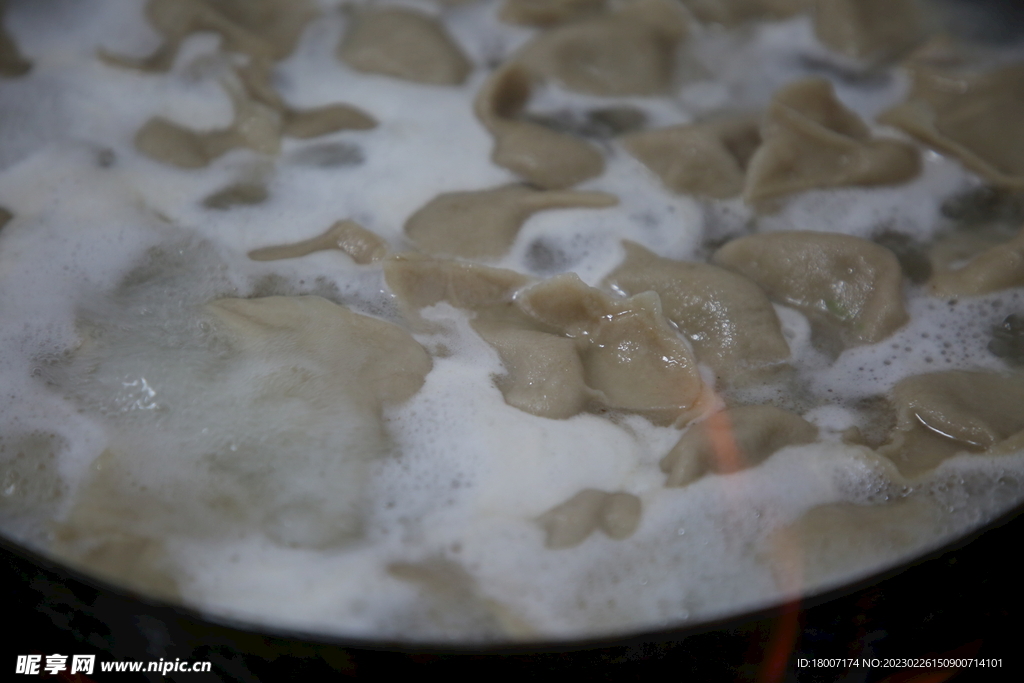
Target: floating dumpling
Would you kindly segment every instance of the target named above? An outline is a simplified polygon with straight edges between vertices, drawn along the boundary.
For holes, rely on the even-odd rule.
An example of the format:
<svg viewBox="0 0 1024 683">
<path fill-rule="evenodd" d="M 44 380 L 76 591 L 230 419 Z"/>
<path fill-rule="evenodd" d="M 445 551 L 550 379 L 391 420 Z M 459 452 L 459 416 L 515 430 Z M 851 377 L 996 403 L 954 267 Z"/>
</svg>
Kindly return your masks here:
<svg viewBox="0 0 1024 683">
<path fill-rule="evenodd" d="M 665 314 L 691 343 L 698 360 L 711 366 L 719 377 L 731 379 L 749 369 L 781 362 L 789 357 L 789 349 L 773 306 L 761 289 L 748 279 L 723 268 L 701 263 L 676 261 L 659 257 L 635 243 L 625 241 L 626 259 L 606 280 L 607 284 L 628 295 L 649 291 L 658 293 Z"/>
<path fill-rule="evenodd" d="M 615 13 L 564 25 L 547 31 L 523 48 L 516 60 L 535 74 L 554 81 L 569 90 L 603 96 L 654 95 L 666 92 L 672 84 L 676 47 L 687 31 L 686 20 L 676 5 L 665 0 L 637 0 Z"/>
<path fill-rule="evenodd" d="M 289 55 L 294 49 L 303 30 L 315 13 L 315 8 L 311 0 L 150 0 L 146 7 L 146 15 L 152 27 L 164 38 L 164 42 L 149 56 L 142 58 L 133 58 L 111 55 L 100 49 L 100 57 L 110 64 L 149 71 L 166 71 L 171 67 L 181 45 L 189 34 L 204 31 L 216 32 L 220 35 L 227 50 L 246 54 L 253 58 L 279 60 Z"/>
<path fill-rule="evenodd" d="M 1009 452 L 1017 451 L 1024 443 L 1020 437 L 1024 427 L 1024 384 L 1019 376 L 987 372 L 957 370 L 932 373 L 907 378 L 898 383 L 892 391 L 892 400 L 896 409 L 897 423 L 892 440 L 878 451 L 893 460 L 900 472 L 907 476 L 915 476 L 933 468 L 942 461 L 960 452 L 981 452 L 994 449 L 999 452 L 1001 444 L 1010 444 Z"/>
<path fill-rule="evenodd" d="M 384 75 L 419 83 L 434 85 L 460 85 L 471 71 L 471 64 L 457 44 L 436 20 L 420 12 L 400 7 L 361 10 L 353 19 L 353 25 L 346 34 L 338 50 L 339 58 L 354 69 L 367 73 Z"/>
<path fill-rule="evenodd" d="M 847 235 L 796 231 L 783 231 L 740 238 L 729 242 L 714 254 L 714 263 L 738 272 L 760 285 L 772 299 L 800 310 L 814 320 L 837 328 L 844 343 L 850 345 L 875 343 L 887 337 L 908 320 L 902 298 L 902 272 L 897 258 L 890 250 L 869 241 Z"/>
<path fill-rule="evenodd" d="M 779 19 L 786 18 L 806 9 L 812 0 L 682 0 L 698 20 L 708 23 L 714 23 L 730 26 L 757 19 Z"/>
<path fill-rule="evenodd" d="M 828 47 L 848 57 L 861 60 L 880 61 L 890 59 L 913 47 L 924 35 L 922 9 L 920 0 L 816 0 L 814 16 L 815 33 L 819 40 Z"/>
<path fill-rule="evenodd" d="M 744 195 L 748 202 L 756 204 L 778 197 L 811 189 L 850 186 L 890 185 L 905 182 L 918 175 L 920 168 L 919 152 L 912 145 L 893 139 L 873 139 L 868 128 L 855 113 L 846 108 L 836 99 L 832 85 L 825 79 L 809 78 L 786 85 L 775 94 L 762 127 L 763 144 L 754 154 L 749 164 Z"/>
<path fill-rule="evenodd" d="M 306 109 L 297 109 L 289 106 L 274 88 L 271 82 L 273 64 L 269 59 L 251 58 L 247 66 L 235 70 L 246 93 L 250 98 L 279 112 L 282 118 L 282 135 L 302 139 L 315 137 L 342 130 L 363 130 L 375 127 L 377 123 L 374 119 L 360 109 L 349 105 L 337 103 Z"/>
<path fill-rule="evenodd" d="M 387 244 L 378 236 L 351 220 L 342 220 L 335 223 L 323 234 L 298 243 L 261 248 L 249 252 L 248 256 L 255 261 L 266 261 L 301 257 L 318 251 L 329 250 L 339 250 L 347 254 L 358 264 L 365 264 L 382 259 L 388 252 Z"/>
<path fill-rule="evenodd" d="M 509 405 L 534 415 L 555 419 L 571 417 L 585 410 L 589 404 L 600 396 L 586 385 L 584 368 L 575 341 L 562 336 L 493 322 L 479 321 L 473 323 L 474 330 L 498 352 L 506 373 L 498 377 L 495 383 Z"/>
<path fill-rule="evenodd" d="M 739 407 L 719 412 L 688 428 L 677 444 L 661 461 L 660 467 L 668 475 L 666 486 L 685 486 L 709 473 L 727 474 L 758 465 L 778 450 L 788 446 L 811 443 L 817 438 L 817 428 L 797 415 L 769 405 Z"/>
<path fill-rule="evenodd" d="M 1024 131 L 1020 123 L 1024 118 L 1024 63 L 1018 62 L 986 70 L 977 70 L 964 63 L 964 56 L 956 49 L 943 42 L 935 42 L 922 50 L 908 63 L 913 79 L 913 88 L 907 101 L 888 110 L 879 117 L 880 122 L 900 128 L 929 146 L 955 157 L 968 168 L 997 186 L 1024 189 Z"/>
<path fill-rule="evenodd" d="M 584 141 L 533 122 L 521 119 L 532 91 L 532 76 L 524 69 L 514 64 L 500 68 L 494 73 L 478 94 L 475 101 L 476 115 L 496 139 L 491 159 L 498 165 L 509 169 L 531 183 L 543 188 L 554 189 L 569 187 L 602 174 L 604 170 L 604 160 L 600 153 Z"/>
<path fill-rule="evenodd" d="M 595 530 L 600 529 L 612 539 L 622 539 L 631 536 L 639 525 L 642 509 L 641 501 L 637 496 L 623 492 L 611 493 L 594 489 L 585 489 L 568 500 L 545 513 L 537 521 L 546 532 L 545 547 L 552 549 L 569 548 L 580 544 Z"/>
<path fill-rule="evenodd" d="M 606 0 L 506 0 L 499 13 L 500 19 L 508 23 L 533 26 L 549 26 L 600 12 L 606 4 Z"/>
<path fill-rule="evenodd" d="M 407 310 L 411 312 L 443 302 L 462 309 L 506 312 L 510 315 L 517 315 L 512 302 L 515 292 L 530 282 L 530 278 L 515 271 L 447 260 L 410 255 L 401 255 L 386 260 L 383 267 L 386 284 Z"/>
<path fill-rule="evenodd" d="M 504 255 L 515 239 L 523 223 L 535 212 L 559 208 L 602 208 L 617 204 L 615 196 L 600 192 L 568 191 L 539 191 L 523 185 L 509 185 L 487 190 L 441 194 L 412 215 L 405 224 L 405 232 L 418 249 L 431 254 L 472 259 L 495 259 Z"/>
<path fill-rule="evenodd" d="M 624 137 L 622 142 L 627 151 L 643 163 L 660 178 L 667 188 L 677 193 L 702 195 L 718 199 L 722 199 L 738 195 L 743 190 L 747 165 L 761 141 L 757 119 L 750 117 L 736 117 L 727 119 L 671 127 L 634 133 Z"/>
<path fill-rule="evenodd" d="M 669 325 L 662 312 L 658 296 L 650 291 L 622 300 L 613 299 L 599 290 L 587 286 L 574 274 L 566 274 L 545 281 L 516 293 L 516 305 L 537 324 L 578 341 L 587 386 L 601 393 L 601 402 L 609 408 L 639 413 L 660 424 L 668 424 L 690 418 L 702 396 L 703 385 L 691 350 Z"/>
<path fill-rule="evenodd" d="M 929 252 L 932 269 L 932 275 L 928 283 L 930 291 L 937 296 L 976 296 L 1024 285 L 1024 231 L 1008 241 L 999 241 L 980 235 L 953 235 L 937 243 Z"/>
<path fill-rule="evenodd" d="M 155 160 L 184 168 L 199 168 L 207 166 L 215 159 L 234 149 L 245 147 L 264 154 L 277 154 L 280 150 L 281 128 L 282 123 L 280 114 L 267 106 L 249 99 L 240 89 L 232 87 L 228 89 L 232 97 L 235 113 L 232 125 L 228 128 L 206 131 L 193 131 L 160 116 L 150 119 L 136 134 L 134 142 L 139 151 Z"/>
</svg>

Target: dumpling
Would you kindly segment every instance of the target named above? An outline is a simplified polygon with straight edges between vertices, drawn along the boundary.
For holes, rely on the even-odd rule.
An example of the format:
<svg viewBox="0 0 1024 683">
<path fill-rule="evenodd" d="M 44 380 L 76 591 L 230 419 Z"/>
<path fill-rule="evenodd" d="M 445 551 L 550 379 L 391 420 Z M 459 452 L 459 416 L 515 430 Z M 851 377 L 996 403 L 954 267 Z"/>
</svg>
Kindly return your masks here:
<svg viewBox="0 0 1024 683">
<path fill-rule="evenodd" d="M 500 19 L 506 23 L 533 26 L 548 26 L 595 14 L 604 9 L 607 0 L 505 0 L 499 13 Z"/>
<path fill-rule="evenodd" d="M 604 170 L 604 159 L 596 149 L 580 139 L 521 118 L 532 92 L 532 77 L 523 67 L 512 64 L 498 69 L 479 92 L 474 103 L 476 115 L 496 139 L 491 159 L 498 165 L 509 169 L 529 182 L 546 189 L 566 188 L 602 174 Z"/>
<path fill-rule="evenodd" d="M 749 21 L 761 19 L 779 19 L 786 18 L 807 9 L 812 0 L 683 0 L 683 2 L 696 18 L 703 22 L 731 26 Z"/>
<path fill-rule="evenodd" d="M 928 283 L 930 292 L 939 297 L 976 296 L 1024 285 L 1024 231 L 1005 242 L 978 235 L 953 235 L 937 243 L 929 252 L 932 269 L 932 275 Z"/>
<path fill-rule="evenodd" d="M 351 220 L 342 220 L 335 223 L 323 234 L 298 243 L 260 248 L 249 252 L 248 257 L 257 261 L 266 261 L 301 257 L 318 251 L 329 250 L 339 250 L 347 254 L 358 264 L 365 264 L 383 259 L 388 253 L 387 244 L 378 236 Z"/>
<path fill-rule="evenodd" d="M 186 37 L 195 32 L 210 31 L 220 34 L 226 50 L 248 55 L 252 58 L 278 60 L 288 56 L 294 49 L 303 30 L 315 13 L 315 8 L 311 0 L 149 0 L 146 7 L 146 16 L 153 27 L 165 40 L 149 57 L 135 58 L 112 55 L 100 49 L 99 55 L 106 63 L 149 71 L 166 71 L 171 67 L 181 45 Z"/>
<path fill-rule="evenodd" d="M 913 79 L 913 88 L 907 101 L 888 110 L 879 117 L 880 122 L 900 128 L 929 146 L 956 157 L 968 168 L 997 186 L 1024 189 L 1024 131 L 1019 123 L 1024 117 L 1024 63 L 1016 62 L 985 70 L 971 65 L 967 56 L 959 49 L 943 41 L 935 41 L 921 50 L 907 64 Z"/>
<path fill-rule="evenodd" d="M 594 489 L 584 489 L 564 503 L 551 509 L 539 518 L 538 522 L 545 531 L 545 547 L 551 549 L 569 548 L 580 544 L 595 530 L 600 529 L 611 538 L 619 540 L 630 537 L 639 525 L 643 505 L 637 496 L 623 492 L 611 493 Z"/>
<path fill-rule="evenodd" d="M 661 425 L 691 419 L 702 398 L 703 384 L 691 350 L 677 335 L 663 316 L 658 296 L 650 291 L 622 300 L 613 299 L 599 290 L 587 286 L 572 273 L 547 280 L 522 290 L 516 294 L 516 306 L 539 325 L 578 341 L 587 386 L 601 393 L 601 402 L 609 408 L 640 413 Z"/>
<path fill-rule="evenodd" d="M 746 278 L 723 268 L 708 264 L 676 261 L 659 257 L 635 243 L 625 241 L 626 257 L 622 264 L 607 277 L 606 284 L 628 295 L 651 291 L 658 293 L 665 314 L 691 343 L 698 360 L 711 366 L 719 377 L 731 379 L 749 369 L 781 362 L 789 357 L 789 348 L 782 334 L 778 318 L 772 305 L 761 288 Z"/>
<path fill-rule="evenodd" d="M 672 84 L 676 45 L 688 32 L 685 18 L 675 5 L 664 0 L 636 0 L 617 12 L 564 25 L 547 31 L 525 46 L 514 59 L 533 73 L 551 80 L 572 91 L 601 96 L 655 95 L 666 92 Z"/>
<path fill-rule="evenodd" d="M 519 315 L 513 304 L 513 298 L 516 291 L 530 282 L 530 278 L 515 271 L 449 260 L 412 255 L 400 255 L 386 260 L 383 265 L 384 276 L 388 287 L 397 297 L 408 313 L 415 315 L 415 311 L 444 301 L 457 308 L 515 316 Z"/>
<path fill-rule="evenodd" d="M 471 65 L 459 46 L 436 20 L 420 12 L 400 7 L 385 7 L 361 10 L 353 19 L 353 23 L 338 49 L 339 58 L 354 69 L 371 74 L 378 74 L 430 85 L 460 85 L 471 71 Z"/>
<path fill-rule="evenodd" d="M 771 299 L 798 309 L 815 320 L 837 328 L 846 345 L 870 344 L 885 339 L 908 320 L 902 299 L 902 272 L 896 256 L 885 247 L 849 235 L 795 231 L 783 231 L 739 238 L 726 244 L 715 253 L 712 262 L 742 274 L 762 287 Z"/>
<path fill-rule="evenodd" d="M 892 390 L 892 400 L 896 410 L 897 424 L 891 441 L 878 451 L 891 459 L 905 476 L 915 476 L 935 467 L 943 460 L 961 452 L 980 452 L 996 449 L 1011 439 L 1014 443 L 1010 453 L 1024 445 L 1020 435 L 1024 428 L 1024 384 L 1019 376 L 989 372 L 956 370 L 914 376 L 900 381 Z"/>
<path fill-rule="evenodd" d="M 135 134 L 134 143 L 140 152 L 158 161 L 185 168 L 201 168 L 207 166 L 215 159 L 236 148 L 248 148 L 260 153 L 275 155 L 280 151 L 282 121 L 279 113 L 263 104 L 250 99 L 238 87 L 228 87 L 236 111 L 231 127 L 207 131 L 193 131 L 160 116 L 151 119 Z"/>
<path fill-rule="evenodd" d="M 282 135 L 302 139 L 311 138 L 342 130 L 364 130 L 373 128 L 378 124 L 373 118 L 358 108 L 349 105 L 337 103 L 306 109 L 297 109 L 287 104 L 271 84 L 273 63 L 266 59 L 251 58 L 247 65 L 236 70 L 240 83 L 250 98 L 279 112 L 282 118 Z"/>
<path fill-rule="evenodd" d="M 744 116 L 633 133 L 624 137 L 622 143 L 626 150 L 659 176 L 667 188 L 678 193 L 703 195 L 719 200 L 740 194 L 744 186 L 747 166 L 753 153 L 762 142 L 756 117 Z"/>
<path fill-rule="evenodd" d="M 431 367 L 431 362 L 425 350 L 404 330 L 392 324 L 359 314 L 316 296 L 270 297 L 255 299 L 218 299 L 206 307 L 232 339 L 232 343 L 245 352 L 263 354 L 292 354 L 302 357 L 304 365 L 315 369 L 316 378 L 295 375 L 295 386 L 286 389 L 307 397 L 310 402 L 329 400 L 332 393 L 347 392 L 376 416 L 384 405 L 403 402 L 418 391 Z M 266 391 L 280 391 L 286 388 L 275 381 L 262 388 Z"/>
<path fill-rule="evenodd" d="M 920 172 L 919 152 L 912 145 L 893 139 L 872 139 L 869 129 L 860 118 L 837 101 L 830 81 L 818 78 L 809 78 L 789 84 L 776 92 L 762 126 L 763 143 L 750 160 L 743 198 L 755 205 L 776 197 L 817 188 L 898 184 L 910 180 Z"/>
<path fill-rule="evenodd" d="M 860 60 L 879 61 L 890 59 L 911 48 L 923 37 L 925 28 L 920 0 L 815 0 L 814 22 L 815 34 L 822 43 L 845 56 Z"/>
<path fill-rule="evenodd" d="M 509 405 L 534 415 L 555 419 L 565 419 L 578 414 L 599 398 L 599 394 L 587 386 L 584 367 L 574 340 L 566 337 L 494 322 L 478 321 L 473 324 L 474 330 L 499 353 L 506 373 L 498 377 L 495 383 Z"/>
<path fill-rule="evenodd" d="M 738 407 L 719 412 L 688 428 L 679 441 L 660 463 L 661 469 L 668 475 L 666 485 L 671 487 L 687 485 L 709 473 L 727 474 L 758 465 L 775 452 L 787 446 L 811 443 L 817 438 L 818 428 L 797 415 L 770 405 Z"/>
<path fill-rule="evenodd" d="M 523 185 L 508 185 L 487 190 L 441 194 L 414 213 L 405 224 L 405 232 L 418 249 L 431 254 L 472 259 L 495 259 L 504 255 L 515 239 L 522 224 L 535 212 L 559 208 L 601 208 L 617 204 L 617 197 L 601 192 L 567 191 L 539 191 Z"/>
</svg>

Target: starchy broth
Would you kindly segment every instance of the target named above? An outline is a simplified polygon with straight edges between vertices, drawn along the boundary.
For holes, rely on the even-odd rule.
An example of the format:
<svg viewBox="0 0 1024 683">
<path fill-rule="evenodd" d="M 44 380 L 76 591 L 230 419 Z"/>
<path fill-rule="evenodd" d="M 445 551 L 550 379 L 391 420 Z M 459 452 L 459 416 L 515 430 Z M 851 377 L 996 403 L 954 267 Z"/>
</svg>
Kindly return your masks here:
<svg viewBox="0 0 1024 683">
<path fill-rule="evenodd" d="M 421 0 L 366 2 L 267 0 L 11 0 L 0 7 L 0 382 L 0 529 L 7 536 L 88 572 L 146 594 L 248 622 L 363 638 L 456 642 L 574 639 L 697 623 L 827 589 L 905 561 L 983 524 L 1024 500 L 1022 187 L 1021 48 L 973 44 L 944 33 L 940 4 L 841 0 Z"/>
</svg>

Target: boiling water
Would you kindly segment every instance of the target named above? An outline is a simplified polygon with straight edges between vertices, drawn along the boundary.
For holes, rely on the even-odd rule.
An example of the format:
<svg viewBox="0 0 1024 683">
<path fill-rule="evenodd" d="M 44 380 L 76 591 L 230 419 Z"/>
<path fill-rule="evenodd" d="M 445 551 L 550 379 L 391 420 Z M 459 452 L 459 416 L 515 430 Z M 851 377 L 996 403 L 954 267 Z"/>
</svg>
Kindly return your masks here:
<svg viewBox="0 0 1024 683">
<path fill-rule="evenodd" d="M 447 7 L 442 18 L 477 67 L 463 86 L 431 87 L 356 73 L 333 57 L 346 16 L 330 1 L 277 72 L 277 88 L 296 106 L 345 101 L 373 114 L 380 126 L 307 141 L 286 140 L 278 158 L 237 150 L 198 170 L 182 170 L 147 159 L 131 143 L 144 121 L 160 114 L 197 129 L 228 125 L 232 105 L 217 81 L 225 60 L 212 33 L 189 37 L 169 74 L 153 76 L 107 66 L 96 58 L 97 46 L 118 54 L 145 54 L 158 43 L 137 2 L 122 0 L 10 2 L 6 25 L 34 66 L 29 76 L 0 82 L 0 203 L 16 216 L 0 233 L 0 466 L 3 533 L 98 571 L 118 569 L 91 561 L 91 535 L 117 539 L 135 558 L 136 585 L 211 612 L 265 623 L 358 636 L 436 640 L 572 638 L 709 619 L 840 583 L 927 549 L 980 524 L 1022 498 L 1024 458 L 958 455 L 919 480 L 905 481 L 884 460 L 839 438 L 849 426 L 872 427 L 865 400 L 884 394 L 903 377 L 944 368 L 1007 369 L 986 347 L 990 328 L 1024 304 L 1020 289 L 949 303 L 906 284 L 910 322 L 881 343 L 849 349 L 834 359 L 815 349 L 807 320 L 794 310 L 777 307 L 793 356 L 799 396 L 764 387 L 761 398 L 799 411 L 821 429 L 819 443 L 783 449 L 757 468 L 667 489 L 658 463 L 681 433 L 641 418 L 581 414 L 563 421 L 536 417 L 508 406 L 492 379 L 503 370 L 496 352 L 472 331 L 466 314 L 441 303 L 423 312 L 435 325 L 416 339 L 434 354 L 424 387 L 407 402 L 386 409 L 382 430 L 359 416 L 361 408 L 341 391 L 330 405 L 309 412 L 284 399 L 260 400 L 251 386 L 267 369 L 239 361 L 223 346 L 201 305 L 221 297 L 316 294 L 372 316 L 404 325 L 378 265 L 358 266 L 338 251 L 261 264 L 245 257 L 250 249 L 309 238 L 340 218 L 353 218 L 400 250 L 406 218 L 439 193 L 492 187 L 515 179 L 489 161 L 492 139 L 473 116 L 471 102 L 492 64 L 523 44 L 531 32 L 497 23 L 494 2 Z M 807 192 L 760 220 L 738 200 L 711 203 L 669 193 L 619 146 L 608 144 L 606 173 L 582 187 L 618 195 L 616 208 L 546 211 L 529 219 L 501 266 L 543 278 L 571 270 L 594 286 L 623 258 L 621 239 L 632 239 L 669 258 L 704 259 L 710 244 L 749 229 L 816 229 L 870 237 L 882 226 L 925 242 L 949 226 L 938 209 L 943 198 L 981 184 L 954 161 L 926 152 L 922 176 L 903 187 Z M 715 108 L 762 106 L 782 83 L 821 71 L 806 55 L 823 54 L 804 18 L 728 32 L 696 28 L 686 60 L 694 74 L 672 98 L 632 98 L 654 127 L 682 123 Z M 574 548 L 546 550 L 538 516 L 586 488 L 629 492 L 642 499 L 642 522 L 626 541 L 595 534 Z M 861 84 L 837 79 L 838 96 L 867 120 L 904 95 L 907 83 L 897 70 Z M 267 201 L 220 211 L 204 207 L 203 199 L 235 181 L 266 182 Z M 533 101 L 538 110 L 577 111 L 613 101 L 547 90 Z M 438 4 L 411 3 L 436 15 Z"/>
</svg>

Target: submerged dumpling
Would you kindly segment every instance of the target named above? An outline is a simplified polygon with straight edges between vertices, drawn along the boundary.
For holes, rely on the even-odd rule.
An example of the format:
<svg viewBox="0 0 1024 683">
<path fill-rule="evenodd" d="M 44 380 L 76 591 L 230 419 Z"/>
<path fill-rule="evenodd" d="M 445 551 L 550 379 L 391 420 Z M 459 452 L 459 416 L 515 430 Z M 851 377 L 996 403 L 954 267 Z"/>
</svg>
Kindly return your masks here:
<svg viewBox="0 0 1024 683">
<path fill-rule="evenodd" d="M 770 405 L 737 407 L 717 413 L 690 427 L 675 446 L 661 461 L 660 467 L 668 475 L 666 486 L 685 486 L 709 473 L 727 474 L 754 466 L 762 462 L 775 452 L 787 446 L 811 443 L 817 438 L 818 428 L 797 415 Z"/>
<path fill-rule="evenodd" d="M 937 41 L 922 49 L 908 64 L 913 80 L 913 88 L 907 101 L 888 110 L 879 117 L 880 122 L 898 127 L 933 148 L 956 157 L 968 168 L 997 186 L 1024 189 L 1024 130 L 1020 124 L 1024 117 L 1024 63 L 1016 62 L 985 70 L 972 67 L 962 52 L 947 43 Z"/>
<path fill-rule="evenodd" d="M 754 154 L 750 161 L 744 193 L 746 201 L 756 204 L 776 197 L 817 188 L 898 184 L 913 179 L 920 171 L 919 153 L 913 145 L 893 139 L 873 139 L 869 129 L 860 118 L 837 100 L 831 82 L 818 78 L 809 78 L 786 85 L 775 94 L 762 127 L 763 144 Z"/>
<path fill-rule="evenodd" d="M 800 310 L 815 320 L 838 328 L 842 339 L 847 345 L 868 344 L 883 340 L 908 320 L 902 298 L 902 271 L 896 256 L 886 248 L 866 240 L 846 235 L 814 232 L 783 231 L 739 238 L 728 243 L 715 253 L 713 262 L 742 274 L 760 285 L 772 299 Z"/>
<path fill-rule="evenodd" d="M 521 118 L 530 97 L 533 86 L 531 74 L 520 66 L 513 64 L 498 69 L 479 92 L 474 103 L 476 115 L 496 139 L 491 159 L 498 165 L 509 169 L 527 181 L 542 188 L 553 189 L 566 188 L 602 174 L 604 170 L 604 159 L 596 149 L 574 136 L 557 132 L 545 126 Z"/>
<path fill-rule="evenodd" d="M 633 133 L 623 138 L 622 143 L 626 150 L 659 176 L 667 188 L 678 193 L 696 194 L 721 199 L 738 195 L 743 190 L 748 162 L 761 142 L 757 118 L 744 116 Z"/>
<path fill-rule="evenodd" d="M 316 380 L 301 373 L 294 377 L 295 386 L 287 390 L 309 395 L 309 400 L 320 401 L 318 393 L 330 387 L 330 392 L 349 391 L 376 414 L 384 404 L 404 402 L 418 391 L 431 367 L 431 362 L 426 352 L 407 332 L 396 326 L 352 311 L 315 296 L 269 297 L 258 299 L 221 299 L 208 304 L 208 309 L 231 336 L 238 348 L 253 353 L 284 353 L 300 355 L 316 368 Z M 265 389 L 279 391 L 286 387 L 275 384 Z"/>
<path fill-rule="evenodd" d="M 569 24 L 545 32 L 524 48 L 515 60 L 532 72 L 557 83 L 570 90 L 600 96 L 652 95 L 666 92 L 672 83 L 676 44 L 687 32 L 686 20 L 675 5 L 664 0 L 636 0 L 615 13 Z"/>
<path fill-rule="evenodd" d="M 924 29 L 921 0 L 815 0 L 814 22 L 815 34 L 822 43 L 848 57 L 864 60 L 879 61 L 891 58 L 911 48 L 923 37 Z"/>
<path fill-rule="evenodd" d="M 651 291 L 658 293 L 665 314 L 692 344 L 697 359 L 710 365 L 719 377 L 730 379 L 751 368 L 782 362 L 789 356 L 789 349 L 773 306 L 761 288 L 746 278 L 723 268 L 708 264 L 676 261 L 659 257 L 635 243 L 625 242 L 626 260 L 605 280 L 610 286 L 628 295 Z"/>
<path fill-rule="evenodd" d="M 1012 452 L 1024 447 L 1024 384 L 1019 376 L 989 372 L 956 370 L 932 373 L 907 378 L 898 383 L 892 391 L 892 399 L 897 415 L 897 425 L 891 441 L 878 450 L 893 460 L 903 475 L 915 476 L 935 467 L 943 460 L 961 452 L 980 452 L 988 450 L 1005 450 Z"/>
<path fill-rule="evenodd" d="M 431 85 L 457 85 L 463 82 L 471 70 L 471 65 L 459 46 L 436 20 L 418 11 L 396 6 L 361 10 L 353 19 L 353 24 L 338 49 L 340 59 L 356 70 Z"/>
<path fill-rule="evenodd" d="M 504 255 L 515 239 L 522 224 L 535 212 L 559 208 L 599 208 L 611 206 L 618 202 L 613 195 L 600 192 L 570 191 L 539 191 L 523 185 L 509 185 L 487 190 L 441 194 L 411 216 L 405 224 L 405 233 L 420 250 L 432 254 L 473 259 L 495 259 Z"/>
</svg>

